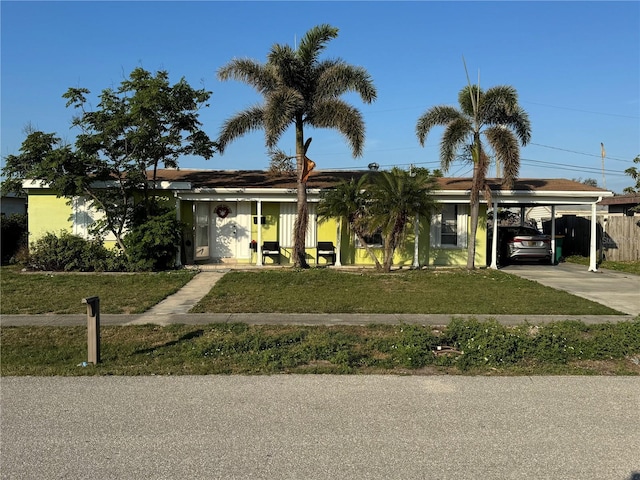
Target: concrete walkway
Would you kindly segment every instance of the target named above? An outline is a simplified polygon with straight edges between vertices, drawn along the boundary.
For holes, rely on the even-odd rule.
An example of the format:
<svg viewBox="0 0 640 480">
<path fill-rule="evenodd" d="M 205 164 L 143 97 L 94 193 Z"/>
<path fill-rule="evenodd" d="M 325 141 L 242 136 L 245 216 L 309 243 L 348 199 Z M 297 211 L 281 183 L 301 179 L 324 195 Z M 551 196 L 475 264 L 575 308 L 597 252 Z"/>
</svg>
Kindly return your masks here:
<svg viewBox="0 0 640 480">
<path fill-rule="evenodd" d="M 164 325 L 175 322 L 171 320 L 174 316 L 179 315 L 187 314 L 191 308 L 197 304 L 213 287 L 217 282 L 228 270 L 221 270 L 217 271 L 202 271 L 196 275 L 193 279 L 177 292 L 171 295 L 138 317 L 128 322 L 130 324 L 142 324 L 153 323 Z"/>
</svg>

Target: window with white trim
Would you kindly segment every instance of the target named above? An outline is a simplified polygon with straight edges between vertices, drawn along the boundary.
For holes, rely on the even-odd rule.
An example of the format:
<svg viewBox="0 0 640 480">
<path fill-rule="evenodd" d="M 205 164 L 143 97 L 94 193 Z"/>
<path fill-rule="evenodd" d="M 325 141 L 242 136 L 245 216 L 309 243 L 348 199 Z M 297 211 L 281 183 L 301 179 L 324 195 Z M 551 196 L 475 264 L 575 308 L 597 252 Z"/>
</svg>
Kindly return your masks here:
<svg viewBox="0 0 640 480">
<path fill-rule="evenodd" d="M 467 244 L 467 236 L 468 206 L 460 204 L 443 204 L 440 213 L 432 217 L 431 230 L 431 247 L 454 248 L 466 248 Z"/>
</svg>

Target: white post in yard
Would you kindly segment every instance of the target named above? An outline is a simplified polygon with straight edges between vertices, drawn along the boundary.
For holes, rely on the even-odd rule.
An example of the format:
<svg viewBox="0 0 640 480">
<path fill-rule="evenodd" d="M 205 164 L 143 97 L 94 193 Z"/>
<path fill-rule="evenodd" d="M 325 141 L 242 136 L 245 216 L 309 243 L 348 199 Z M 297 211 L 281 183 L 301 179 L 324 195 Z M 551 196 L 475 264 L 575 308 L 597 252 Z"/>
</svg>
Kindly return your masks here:
<svg viewBox="0 0 640 480">
<path fill-rule="evenodd" d="M 555 213 L 555 205 L 551 205 L 551 239 L 552 253 L 551 264 L 554 265 L 556 256 L 556 233 L 555 226 L 556 228 L 555 218 L 556 214 Z"/>
<path fill-rule="evenodd" d="M 596 252 L 597 242 L 597 229 L 596 202 L 592 203 L 591 220 L 590 246 L 590 262 L 588 271 L 596 272 L 597 270 Z"/>
<path fill-rule="evenodd" d="M 258 199 L 257 204 L 257 237 L 256 260 L 256 266 L 262 266 L 262 224 L 261 220 L 262 214 L 262 201 Z"/>
<path fill-rule="evenodd" d="M 178 197 L 176 192 L 175 198 L 176 206 L 176 219 L 179 223 L 181 220 L 181 201 L 179 197 Z M 181 259 L 181 254 L 182 242 L 179 242 L 177 250 L 175 263 L 176 267 L 180 267 L 182 266 Z"/>
<path fill-rule="evenodd" d="M 498 220 L 497 216 L 498 212 L 498 206 L 497 202 L 493 202 L 493 221 L 492 228 L 493 232 L 491 249 L 492 253 L 492 259 L 490 267 L 492 269 L 498 269 L 497 260 L 498 228 Z"/>
<path fill-rule="evenodd" d="M 417 212 L 415 216 L 414 235 L 414 251 L 413 268 L 420 268 L 419 261 L 419 215 Z"/>
</svg>

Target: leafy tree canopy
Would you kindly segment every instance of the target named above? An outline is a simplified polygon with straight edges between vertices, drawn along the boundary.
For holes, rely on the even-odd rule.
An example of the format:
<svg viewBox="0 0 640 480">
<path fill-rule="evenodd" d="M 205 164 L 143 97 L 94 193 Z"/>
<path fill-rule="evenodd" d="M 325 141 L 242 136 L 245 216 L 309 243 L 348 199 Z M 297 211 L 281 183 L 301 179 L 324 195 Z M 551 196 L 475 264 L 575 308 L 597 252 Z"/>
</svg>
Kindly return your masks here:
<svg viewBox="0 0 640 480">
<path fill-rule="evenodd" d="M 67 107 L 73 106 L 79 113 L 72 121 L 72 125 L 80 130 L 74 145 L 65 144 L 55 133 L 46 133 L 29 128 L 18 155 L 8 155 L 2 172 L 6 179 L 3 189 L 17 191 L 24 179 L 41 180 L 59 196 L 70 198 L 77 196 L 87 197 L 95 209 L 104 213 L 104 218 L 95 225 L 95 233 L 110 232 L 114 234 L 120 247 L 126 251 L 122 238 L 123 233 L 133 219 L 134 207 L 132 199 L 140 191 L 144 192 L 142 203 L 146 214 L 141 217 L 143 221 L 153 213 L 155 200 L 149 193 L 147 170 L 153 170 L 152 181 L 159 165 L 177 168 L 179 156 L 191 154 L 211 158 L 217 146 L 201 128 L 197 114 L 210 98 L 211 92 L 201 89 L 195 90 L 183 79 L 171 86 L 167 71 L 159 71 L 154 75 L 141 68 L 135 68 L 116 90 L 109 88 L 102 91 L 95 111 L 89 108 L 89 90 L 85 88 L 70 88 L 63 96 L 67 101 Z"/>
</svg>

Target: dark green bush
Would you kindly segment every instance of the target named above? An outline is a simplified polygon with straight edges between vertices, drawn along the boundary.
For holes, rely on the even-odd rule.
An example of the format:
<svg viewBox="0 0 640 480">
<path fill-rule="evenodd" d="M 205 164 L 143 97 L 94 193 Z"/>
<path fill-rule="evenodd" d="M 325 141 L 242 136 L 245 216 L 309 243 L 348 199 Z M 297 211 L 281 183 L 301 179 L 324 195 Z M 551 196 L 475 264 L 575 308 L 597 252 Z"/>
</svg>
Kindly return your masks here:
<svg viewBox="0 0 640 480">
<path fill-rule="evenodd" d="M 58 235 L 49 232 L 32 244 L 27 267 L 37 270 L 52 271 L 126 271 L 124 258 L 118 252 L 105 248 L 101 239 L 87 240 L 79 236 L 63 231 Z"/>
<path fill-rule="evenodd" d="M 14 214 L 10 215 L 2 215 L 0 219 L 0 244 L 2 264 L 11 263 L 20 248 L 27 246 L 27 216 L 24 214 Z"/>
<path fill-rule="evenodd" d="M 132 227 L 130 232 L 124 237 L 124 241 L 131 270 L 142 271 L 159 271 L 174 268 L 182 231 L 182 224 L 175 217 L 175 211 L 171 209 L 164 209 L 157 214 L 151 216 Z"/>
</svg>

